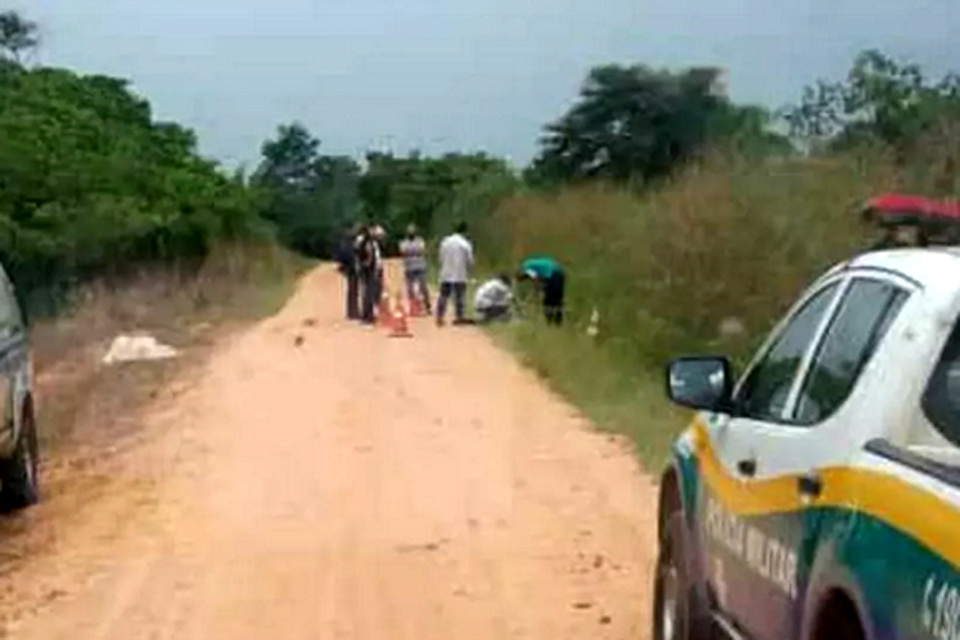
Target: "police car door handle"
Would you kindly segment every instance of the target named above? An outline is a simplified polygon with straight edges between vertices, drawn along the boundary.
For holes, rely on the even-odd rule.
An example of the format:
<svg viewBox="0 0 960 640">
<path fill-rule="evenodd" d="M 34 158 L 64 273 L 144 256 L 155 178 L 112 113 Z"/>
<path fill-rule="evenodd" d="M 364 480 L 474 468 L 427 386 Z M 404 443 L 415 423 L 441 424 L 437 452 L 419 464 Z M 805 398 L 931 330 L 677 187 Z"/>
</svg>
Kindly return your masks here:
<svg viewBox="0 0 960 640">
<path fill-rule="evenodd" d="M 741 460 L 737 463 L 737 469 L 740 474 L 747 477 L 753 477 L 757 471 L 757 461 L 753 458 Z"/>
<path fill-rule="evenodd" d="M 797 485 L 799 493 L 804 496 L 814 498 L 819 497 L 823 489 L 822 481 L 818 474 L 808 474 L 800 476 L 797 480 Z"/>
</svg>

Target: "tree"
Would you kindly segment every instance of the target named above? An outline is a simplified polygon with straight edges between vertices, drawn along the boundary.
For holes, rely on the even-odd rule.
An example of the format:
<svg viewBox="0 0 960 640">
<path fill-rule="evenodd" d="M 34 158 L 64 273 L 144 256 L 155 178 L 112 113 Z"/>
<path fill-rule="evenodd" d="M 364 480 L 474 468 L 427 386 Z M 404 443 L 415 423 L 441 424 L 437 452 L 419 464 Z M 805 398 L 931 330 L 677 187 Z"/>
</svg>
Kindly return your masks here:
<svg viewBox="0 0 960 640">
<path fill-rule="evenodd" d="M 269 140 L 262 145 L 263 161 L 258 171 L 260 182 L 278 187 L 282 186 L 300 188 L 305 188 L 313 177 L 313 165 L 317 158 L 320 141 L 312 136 L 302 124 L 296 123 L 279 126 L 276 140 Z"/>
<path fill-rule="evenodd" d="M 319 155 L 321 143 L 302 124 L 294 123 L 278 127 L 276 138 L 265 142 L 262 147 L 262 161 L 253 178 L 252 183 L 263 191 L 265 204 L 262 215 L 275 224 L 284 243 L 298 251 L 318 257 L 331 257 L 342 229 L 359 219 L 359 203 L 358 186 L 361 169 L 355 161 L 348 157 Z"/>
<path fill-rule="evenodd" d="M 754 105 L 741 106 L 726 102 L 713 114 L 708 124 L 708 143 L 731 149 L 743 155 L 758 156 L 788 156 L 794 154 L 796 150 L 788 137 L 773 130 L 775 118 L 767 109 Z"/>
<path fill-rule="evenodd" d="M 263 216 L 275 224 L 284 243 L 297 250 L 315 256 L 330 257 L 343 229 L 362 219 L 382 225 L 393 238 L 399 236 L 410 222 L 428 234 L 433 230 L 435 215 L 467 186 L 477 184 L 491 175 L 510 175 L 510 170 L 503 160 L 480 154 L 451 153 L 440 157 L 426 157 L 414 152 L 405 157 L 379 152 L 367 153 L 365 171 L 350 157 L 319 154 L 320 142 L 301 124 L 279 126 L 276 136 L 262 145 L 263 159 L 251 182 L 264 194 Z"/>
<path fill-rule="evenodd" d="M 24 293 L 94 276 L 105 271 L 121 271 L 138 262 L 202 258 L 217 238 L 248 238 L 260 231 L 253 191 L 223 175 L 215 164 L 198 156 L 195 133 L 177 124 L 152 121 L 149 103 L 130 93 L 126 81 L 102 76 L 80 76 L 64 69 L 27 69 L 10 61 L 0 61 L 0 257 Z"/>
<path fill-rule="evenodd" d="M 40 45 L 39 28 L 37 24 L 24 18 L 18 13 L 14 11 L 0 12 L 0 52 L 9 57 L 19 64 L 22 60 L 22 54 L 36 49 Z"/>
<path fill-rule="evenodd" d="M 541 150 L 533 164 L 531 175 L 547 180 L 573 180 L 581 178 L 601 178 L 624 180 L 634 177 L 651 178 L 664 175 L 703 145 L 707 135 L 711 116 L 726 102 L 718 90 L 719 70 L 712 68 L 694 68 L 675 74 L 668 71 L 656 71 L 644 66 L 609 65 L 592 69 L 583 85 L 578 102 L 558 121 L 546 127 L 546 134 L 541 140 Z"/>
<path fill-rule="evenodd" d="M 960 119 L 960 76 L 949 74 L 937 81 L 926 79 L 918 65 L 898 62 L 875 50 L 869 50 L 858 55 L 845 81 L 830 83 L 822 80 L 804 90 L 800 103 L 787 108 L 784 115 L 793 135 L 813 146 L 827 146 L 831 148 L 850 147 L 872 140 L 897 147 L 910 145 L 926 132 L 948 120 Z"/>
<path fill-rule="evenodd" d="M 396 233 L 401 232 L 410 223 L 416 224 L 425 233 L 433 232 L 436 213 L 455 196 L 459 189 L 475 184 L 491 174 L 510 173 L 509 168 L 503 160 L 480 153 L 474 154 L 449 153 L 439 157 L 424 157 L 415 152 L 406 157 L 396 157 L 391 154 L 371 153 L 367 155 L 367 169 L 360 182 L 360 195 L 366 215 Z"/>
</svg>

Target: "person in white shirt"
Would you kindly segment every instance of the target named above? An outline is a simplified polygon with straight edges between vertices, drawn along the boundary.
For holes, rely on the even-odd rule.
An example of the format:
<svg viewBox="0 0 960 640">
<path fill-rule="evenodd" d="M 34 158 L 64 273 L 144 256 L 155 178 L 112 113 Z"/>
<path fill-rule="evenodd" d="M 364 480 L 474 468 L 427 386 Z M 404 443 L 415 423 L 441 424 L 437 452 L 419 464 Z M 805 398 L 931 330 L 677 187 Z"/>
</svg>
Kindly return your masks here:
<svg viewBox="0 0 960 640">
<path fill-rule="evenodd" d="M 371 234 L 374 241 L 375 259 L 376 270 L 375 274 L 376 294 L 376 300 L 378 305 L 384 292 L 385 281 L 384 280 L 384 270 L 383 253 L 386 241 L 386 233 L 383 227 L 378 224 L 372 227 Z"/>
<path fill-rule="evenodd" d="M 506 321 L 510 319 L 513 296 L 510 286 L 511 278 L 507 275 L 501 275 L 483 283 L 476 291 L 474 299 L 474 307 L 481 323 L 487 323 L 495 321 Z"/>
<path fill-rule="evenodd" d="M 440 271 L 440 292 L 437 304 L 437 312 L 436 319 L 438 326 L 443 326 L 445 319 L 447 302 L 451 295 L 454 297 L 456 319 L 454 324 L 461 324 L 465 322 L 464 311 L 464 300 L 469 273 L 473 265 L 473 248 L 471 242 L 466 238 L 467 228 L 466 223 L 460 223 L 454 233 L 444 238 L 439 247 Z"/>
</svg>

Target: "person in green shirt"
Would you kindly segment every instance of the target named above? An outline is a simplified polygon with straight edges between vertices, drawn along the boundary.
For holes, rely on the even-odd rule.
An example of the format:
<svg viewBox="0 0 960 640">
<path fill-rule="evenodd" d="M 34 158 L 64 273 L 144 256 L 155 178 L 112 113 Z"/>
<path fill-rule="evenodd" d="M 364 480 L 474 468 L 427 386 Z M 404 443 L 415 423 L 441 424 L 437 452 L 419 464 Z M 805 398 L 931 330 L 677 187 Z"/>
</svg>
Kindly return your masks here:
<svg viewBox="0 0 960 640">
<path fill-rule="evenodd" d="M 524 260 L 519 267 L 518 280 L 529 280 L 535 282 L 540 290 L 542 295 L 544 313 L 547 323 L 553 325 L 562 325 L 564 313 L 565 273 L 563 268 L 555 259 L 545 256 L 535 256 Z"/>
</svg>

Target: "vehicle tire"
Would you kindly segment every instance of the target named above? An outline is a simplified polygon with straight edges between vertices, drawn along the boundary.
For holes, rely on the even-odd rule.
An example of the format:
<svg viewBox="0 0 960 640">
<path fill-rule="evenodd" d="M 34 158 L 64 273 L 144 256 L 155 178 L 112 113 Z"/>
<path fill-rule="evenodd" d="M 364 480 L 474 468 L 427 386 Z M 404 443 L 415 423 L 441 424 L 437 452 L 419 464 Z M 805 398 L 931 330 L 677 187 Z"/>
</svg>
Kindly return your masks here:
<svg viewBox="0 0 960 640">
<path fill-rule="evenodd" d="M 703 622 L 696 614 L 691 597 L 691 588 L 688 572 L 688 559 L 685 554 L 685 540 L 682 513 L 676 512 L 668 516 L 664 527 L 655 571 L 653 625 L 653 640 L 704 640 L 708 637 L 703 628 Z"/>
<path fill-rule="evenodd" d="M 21 430 L 13 456 L 9 459 L 0 461 L 0 511 L 7 513 L 25 508 L 36 503 L 39 498 L 38 469 L 38 441 L 34 416 L 31 409 L 26 409 Z"/>
<path fill-rule="evenodd" d="M 849 599 L 844 596 L 834 596 L 829 598 L 819 615 L 810 640 L 862 640 L 865 636 L 860 620 L 855 607 Z"/>
<path fill-rule="evenodd" d="M 848 617 L 837 620 L 837 626 L 827 630 L 823 628 L 819 633 L 815 640 L 862 640 L 863 637 L 859 622 L 855 618 Z"/>
</svg>

